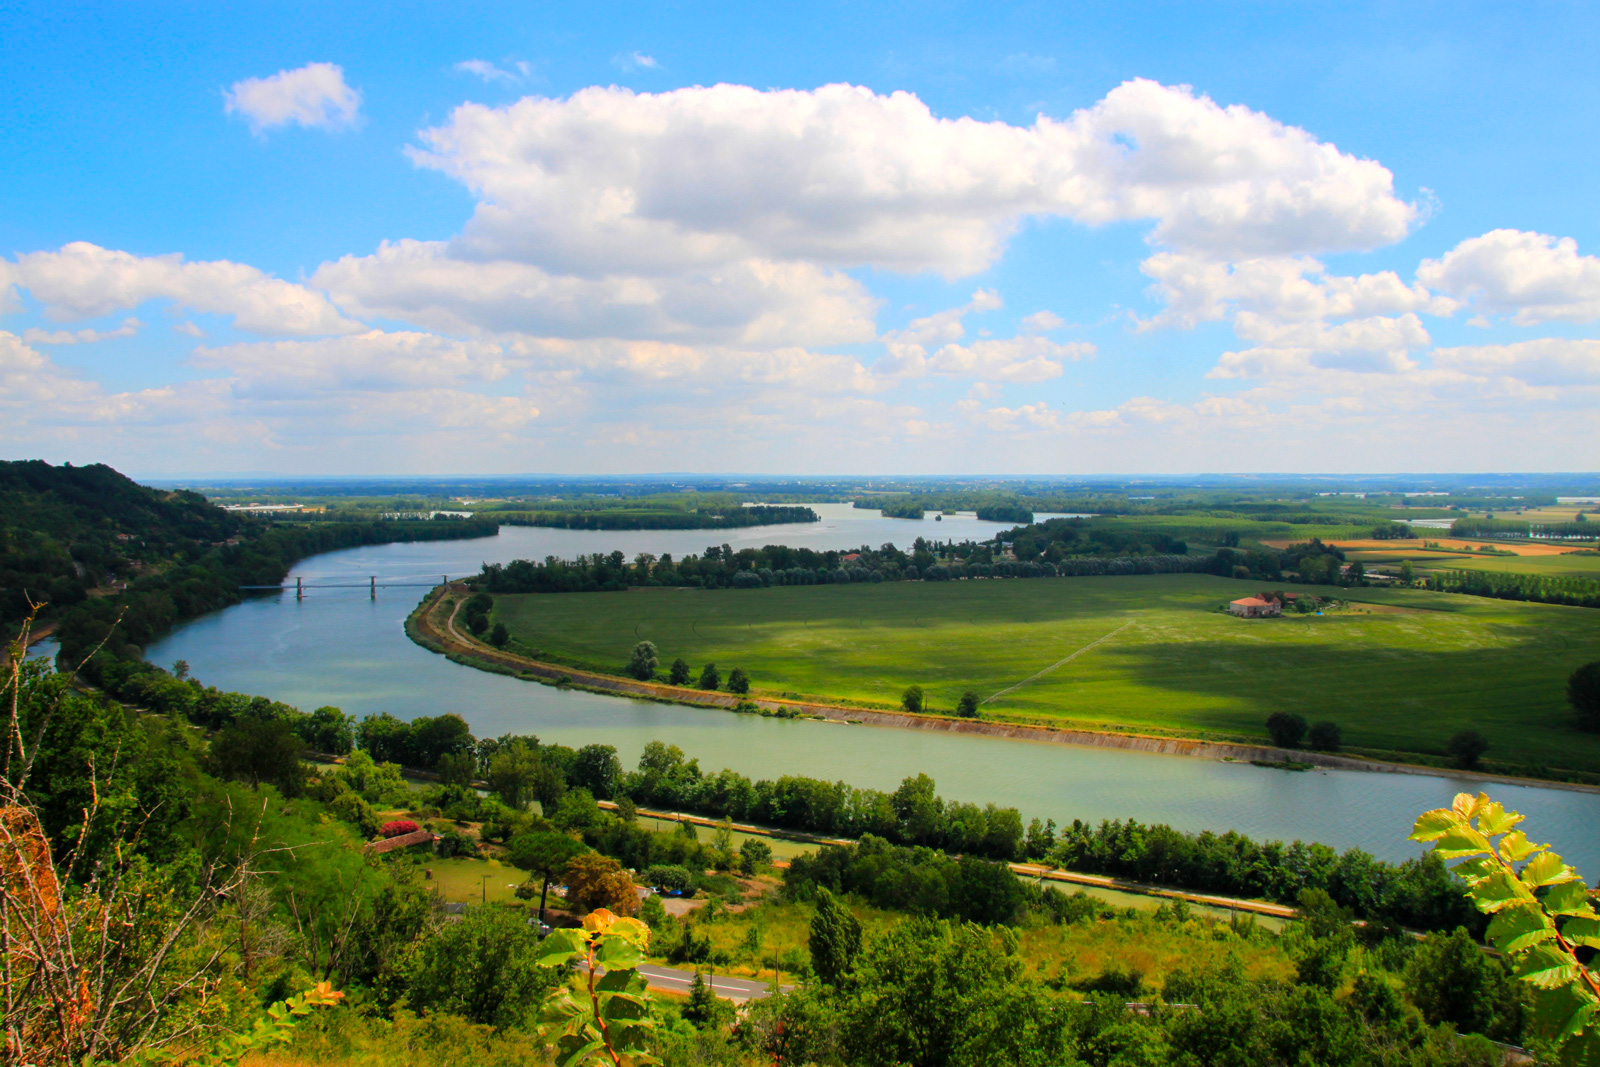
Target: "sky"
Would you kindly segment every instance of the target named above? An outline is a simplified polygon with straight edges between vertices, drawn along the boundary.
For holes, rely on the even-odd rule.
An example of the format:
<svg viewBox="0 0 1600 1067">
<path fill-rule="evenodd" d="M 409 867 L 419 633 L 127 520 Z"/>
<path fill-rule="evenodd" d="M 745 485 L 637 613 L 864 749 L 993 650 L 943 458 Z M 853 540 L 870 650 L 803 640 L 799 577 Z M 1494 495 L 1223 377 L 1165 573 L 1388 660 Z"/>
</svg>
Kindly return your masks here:
<svg viewBox="0 0 1600 1067">
<path fill-rule="evenodd" d="M 7 3 L 0 24 L 0 456 L 110 464 L 146 476 L 705 472 L 1049 475 L 1206 472 L 1589 471 L 1600 469 L 1599 12 L 1583 4 L 958 3 L 656 4 L 72 4 Z"/>
</svg>

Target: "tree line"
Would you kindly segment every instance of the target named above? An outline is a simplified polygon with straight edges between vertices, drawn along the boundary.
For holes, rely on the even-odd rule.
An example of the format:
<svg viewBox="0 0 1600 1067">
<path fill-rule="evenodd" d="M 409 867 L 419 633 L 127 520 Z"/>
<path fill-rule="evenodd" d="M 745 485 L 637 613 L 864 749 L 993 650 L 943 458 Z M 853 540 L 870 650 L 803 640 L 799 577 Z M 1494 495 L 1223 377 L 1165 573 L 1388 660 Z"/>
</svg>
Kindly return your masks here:
<svg viewBox="0 0 1600 1067">
<path fill-rule="evenodd" d="M 1432 590 L 1501 599 L 1600 608 L 1600 581 L 1591 578 L 1554 576 L 1469 570 L 1449 570 L 1430 573 L 1424 580 L 1424 586 Z"/>
<path fill-rule="evenodd" d="M 717 508 L 681 509 L 662 507 L 623 507 L 577 510 L 496 511 L 492 517 L 502 524 L 587 530 L 730 529 L 766 525 L 819 522 L 820 518 L 811 507 L 796 505 L 735 505 Z"/>
</svg>

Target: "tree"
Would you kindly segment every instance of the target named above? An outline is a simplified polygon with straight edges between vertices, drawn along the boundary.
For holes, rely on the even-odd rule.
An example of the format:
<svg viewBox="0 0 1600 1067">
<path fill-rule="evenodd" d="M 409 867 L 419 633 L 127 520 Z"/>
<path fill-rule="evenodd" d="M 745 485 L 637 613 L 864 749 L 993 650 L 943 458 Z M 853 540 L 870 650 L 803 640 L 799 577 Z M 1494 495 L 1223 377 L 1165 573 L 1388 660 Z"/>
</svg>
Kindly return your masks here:
<svg viewBox="0 0 1600 1067">
<path fill-rule="evenodd" d="M 1311 749 L 1322 751 L 1335 752 L 1339 750 L 1342 740 L 1342 731 L 1338 724 L 1330 721 L 1322 721 L 1311 726 L 1308 735 L 1308 744 Z"/>
<path fill-rule="evenodd" d="M 496 648 L 504 648 L 509 640 L 509 631 L 503 622 L 496 622 L 493 627 L 488 638 L 489 643 Z"/>
<path fill-rule="evenodd" d="M 718 690 L 721 685 L 721 677 L 714 663 L 707 663 L 702 670 L 698 680 L 698 688 L 705 690 Z"/>
<path fill-rule="evenodd" d="M 221 731 L 212 741 L 207 762 L 210 769 L 219 777 L 243 781 L 256 788 L 263 784 L 275 785 L 286 796 L 297 796 L 303 788 L 306 769 L 299 757 L 304 744 L 287 720 L 246 718 Z"/>
<path fill-rule="evenodd" d="M 634 646 L 627 669 L 629 675 L 639 680 L 650 680 L 654 678 L 658 663 L 658 654 L 656 646 L 651 641 L 640 641 Z"/>
<path fill-rule="evenodd" d="M 1600 731 L 1600 659 L 1581 666 L 1569 677 L 1567 687 L 1567 699 L 1577 713 L 1581 728 L 1592 731 Z"/>
<path fill-rule="evenodd" d="M 544 920 L 548 890 L 551 880 L 566 868 L 570 861 L 590 850 L 580 841 L 563 833 L 544 832 L 519 835 L 508 843 L 509 858 L 514 865 L 542 881 L 538 915 Z"/>
<path fill-rule="evenodd" d="M 568 888 L 567 899 L 570 906 L 579 911 L 605 909 L 620 915 L 632 915 L 638 910 L 639 901 L 632 878 L 617 860 L 590 851 L 570 859 L 565 869 L 565 882 Z"/>
<path fill-rule="evenodd" d="M 354 739 L 354 719 L 337 707 L 325 706 L 317 709 L 299 725 L 299 732 L 306 745 L 315 751 L 339 756 L 347 755 L 352 751 Z"/>
<path fill-rule="evenodd" d="M 902 695 L 902 708 L 906 711 L 912 713 L 921 713 L 924 709 L 924 689 L 919 685 L 912 685 L 906 689 Z"/>
<path fill-rule="evenodd" d="M 439 759 L 437 770 L 441 783 L 447 785 L 470 786 L 476 776 L 476 759 L 472 754 L 463 752 L 445 754 Z"/>
<path fill-rule="evenodd" d="M 670 668 L 669 679 L 671 684 L 680 686 L 685 685 L 689 682 L 691 675 L 691 667 L 685 660 L 680 657 L 674 660 Z"/>
<path fill-rule="evenodd" d="M 957 713 L 963 717 L 977 718 L 979 714 L 980 698 L 976 692 L 969 689 L 964 692 L 959 699 L 956 706 Z"/>
<path fill-rule="evenodd" d="M 826 887 L 817 886 L 817 907 L 810 924 L 809 945 L 813 971 L 824 984 L 836 987 L 853 968 L 862 946 L 862 928 L 854 916 L 842 906 Z"/>
<path fill-rule="evenodd" d="M 409 761 L 412 766 L 428 769 L 436 769 L 440 758 L 448 754 L 474 751 L 474 739 L 464 718 L 458 714 L 447 713 L 437 716 L 420 716 L 410 723 Z"/>
<path fill-rule="evenodd" d="M 747 877 L 753 876 L 762 867 L 771 862 L 772 852 L 770 845 L 758 839 L 750 838 L 742 842 L 739 851 L 739 872 Z"/>
<path fill-rule="evenodd" d="M 620 790 L 623 769 L 614 746 L 599 744 L 590 744 L 578 749 L 572 765 L 571 776 L 573 784 L 586 789 L 597 799 L 608 800 L 614 798 Z"/>
<path fill-rule="evenodd" d="M 491 759 L 486 777 L 490 790 L 499 796 L 502 803 L 516 811 L 524 811 L 537 794 L 545 768 L 536 748 L 519 740 L 505 747 Z"/>
<path fill-rule="evenodd" d="M 687 1002 L 681 1010 L 682 1018 L 699 1029 L 720 1029 L 731 1023 L 735 1015 L 735 1009 L 731 1003 L 719 999 L 709 983 L 705 981 L 700 971 L 696 970 L 690 985 Z"/>
<path fill-rule="evenodd" d="M 1409 586 L 1414 582 L 1415 574 L 1414 567 L 1411 560 L 1407 559 L 1401 562 L 1400 569 L 1400 578 L 1403 584 Z"/>
<path fill-rule="evenodd" d="M 730 672 L 727 683 L 727 688 L 729 692 L 742 695 L 748 693 L 750 689 L 750 680 L 742 668 L 735 668 Z"/>
<path fill-rule="evenodd" d="M 460 1014 L 471 1021 L 503 1029 L 525 1023 L 536 1005 L 560 982 L 562 976 L 538 965 L 539 936 L 518 911 L 491 905 L 470 908 L 460 921 L 445 924 L 436 935 L 420 940 L 407 998 L 413 1009 Z"/>
<path fill-rule="evenodd" d="M 1482 733 L 1476 730 L 1469 729 L 1460 731 L 1451 737 L 1447 745 L 1447 750 L 1456 766 L 1466 770 L 1477 766 L 1479 760 L 1489 748 L 1489 741 Z"/>
<path fill-rule="evenodd" d="M 1298 748 L 1307 731 L 1307 724 L 1304 718 L 1292 712 L 1275 711 L 1266 719 L 1266 727 L 1275 745 L 1288 749 Z"/>
<path fill-rule="evenodd" d="M 1501 962 L 1483 952 L 1463 927 L 1448 935 L 1432 934 L 1413 950 L 1404 973 L 1411 999 L 1431 1026 L 1447 1023 L 1462 1032 L 1477 1033 L 1509 1042 L 1518 1038 L 1523 1014 L 1514 982 Z"/>
<path fill-rule="evenodd" d="M 906 843 L 932 845 L 937 841 L 943 825 L 943 806 L 936 792 L 936 782 L 925 773 L 904 779 L 890 799 L 898 820 L 901 837 Z"/>
</svg>

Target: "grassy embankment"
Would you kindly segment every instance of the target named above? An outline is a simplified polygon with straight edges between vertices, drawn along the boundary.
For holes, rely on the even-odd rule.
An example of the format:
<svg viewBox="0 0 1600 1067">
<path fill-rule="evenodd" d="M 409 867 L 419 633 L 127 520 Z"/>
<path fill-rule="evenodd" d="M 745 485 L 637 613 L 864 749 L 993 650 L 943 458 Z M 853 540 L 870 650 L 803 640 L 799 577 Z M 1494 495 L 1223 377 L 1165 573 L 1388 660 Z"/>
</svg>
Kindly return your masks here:
<svg viewBox="0 0 1600 1067">
<path fill-rule="evenodd" d="M 1482 730 L 1491 740 L 1490 761 L 1600 772 L 1600 737 L 1575 731 L 1563 694 L 1567 675 L 1600 650 L 1600 611 L 1395 589 L 1301 590 L 1360 599 L 1347 612 L 1243 621 L 1217 610 L 1227 600 L 1259 591 L 1261 583 L 1198 574 L 1050 580 L 864 584 L 714 591 L 642 589 L 625 593 L 498 597 L 495 612 L 513 633 L 513 652 L 618 674 L 635 641 L 649 639 L 659 647 L 663 671 L 674 658 L 747 670 L 759 694 L 895 707 L 906 685 L 924 685 L 934 710 L 949 713 L 965 688 L 994 699 L 982 706 L 984 717 L 1089 728 L 1265 741 L 1264 718 L 1281 707 L 1341 724 L 1347 750 L 1438 757 L 1450 736 L 1466 726 Z M 1029 682 L 1024 680 L 1114 632 L 1095 648 Z"/>
</svg>

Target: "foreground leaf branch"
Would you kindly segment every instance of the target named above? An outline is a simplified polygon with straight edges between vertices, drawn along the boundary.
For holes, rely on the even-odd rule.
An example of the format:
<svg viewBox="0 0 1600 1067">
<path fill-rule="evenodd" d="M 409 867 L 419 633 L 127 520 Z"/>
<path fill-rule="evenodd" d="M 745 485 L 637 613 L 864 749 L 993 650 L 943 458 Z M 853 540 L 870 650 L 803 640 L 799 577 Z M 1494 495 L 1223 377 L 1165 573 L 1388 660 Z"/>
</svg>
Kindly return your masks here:
<svg viewBox="0 0 1600 1067">
<path fill-rule="evenodd" d="M 1466 884 L 1470 898 L 1479 910 L 1493 916 L 1486 935 L 1492 945 L 1513 960 L 1517 977 L 1535 987 L 1535 1016 L 1562 1046 L 1564 1058 L 1590 1061 L 1600 1055 L 1600 1032 L 1594 1024 L 1600 1005 L 1600 978 L 1581 959 L 1579 949 L 1600 949 L 1600 919 L 1590 901 L 1591 891 L 1573 869 L 1545 844 L 1534 843 L 1517 826 L 1524 818 L 1480 792 L 1477 796 L 1457 794 L 1451 807 L 1427 811 L 1418 818 L 1409 839 L 1433 844 L 1440 858 L 1459 861 L 1451 866 Z"/>
<path fill-rule="evenodd" d="M 542 944 L 538 962 L 544 967 L 578 967 L 585 997 L 575 996 L 571 984 L 564 984 L 551 993 L 544 1010 L 545 1034 L 555 1039 L 557 1067 L 573 1067 L 594 1060 L 620 1067 L 635 1067 L 660 1061 L 645 1052 L 653 1026 L 646 981 L 636 970 L 645 961 L 650 929 L 641 922 L 600 909 L 585 917 L 582 928 L 554 930 Z"/>
</svg>

